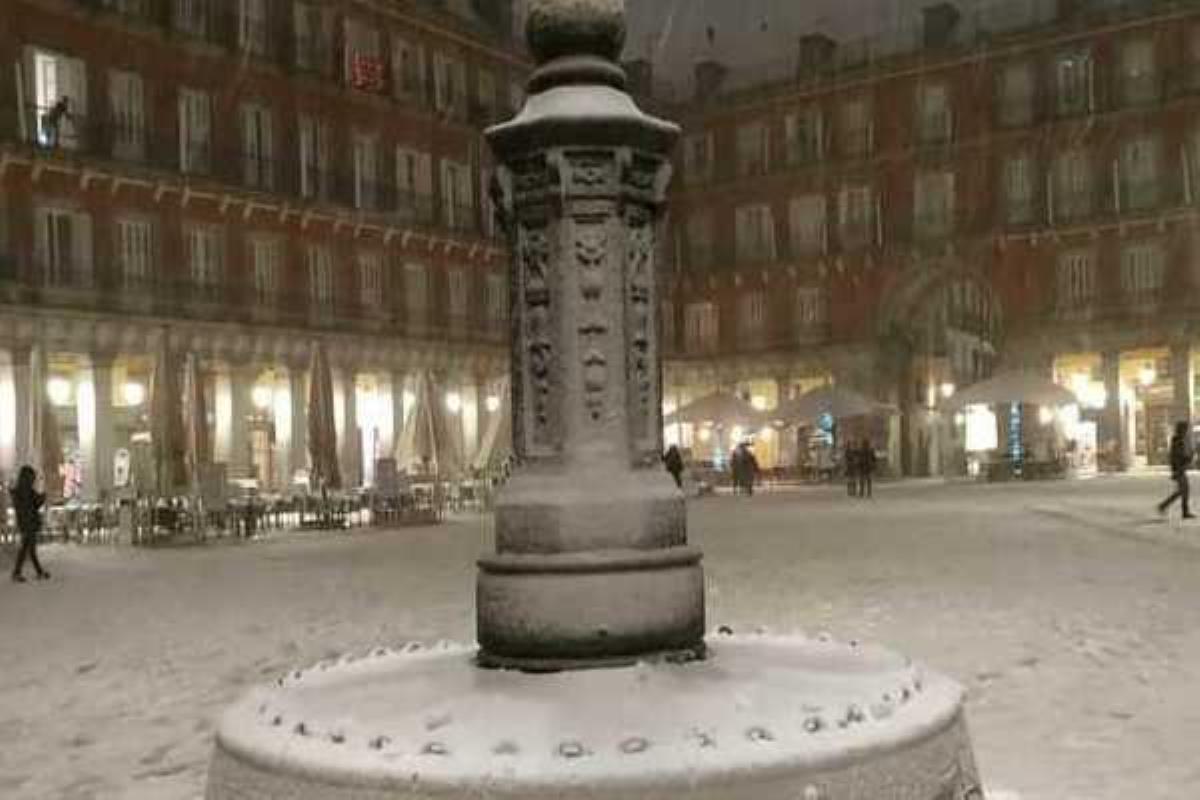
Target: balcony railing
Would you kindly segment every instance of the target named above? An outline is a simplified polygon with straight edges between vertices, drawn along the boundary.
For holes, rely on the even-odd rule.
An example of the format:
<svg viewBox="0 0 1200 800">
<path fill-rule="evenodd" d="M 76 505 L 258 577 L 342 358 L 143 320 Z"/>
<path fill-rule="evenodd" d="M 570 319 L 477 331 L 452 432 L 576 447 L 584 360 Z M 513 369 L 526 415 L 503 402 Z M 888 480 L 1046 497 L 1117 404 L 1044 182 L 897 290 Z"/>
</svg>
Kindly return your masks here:
<svg viewBox="0 0 1200 800">
<path fill-rule="evenodd" d="M 188 279 L 124 279 L 119 264 L 96 262 L 68 270 L 0 253 L 0 303 L 62 310 L 149 314 L 154 316 L 244 324 L 262 324 L 336 328 L 340 330 L 389 334 L 402 337 L 442 340 L 449 338 L 493 345 L 502 341 L 508 329 L 488 321 L 482 311 L 452 316 L 428 311 L 418 319 L 409 320 L 395 292 L 384 293 L 380 306 L 363 307 L 358 296 L 340 297 L 334 302 L 317 303 L 307 290 L 283 290 L 263 295 L 251 288 L 219 283 L 198 284 Z"/>
</svg>

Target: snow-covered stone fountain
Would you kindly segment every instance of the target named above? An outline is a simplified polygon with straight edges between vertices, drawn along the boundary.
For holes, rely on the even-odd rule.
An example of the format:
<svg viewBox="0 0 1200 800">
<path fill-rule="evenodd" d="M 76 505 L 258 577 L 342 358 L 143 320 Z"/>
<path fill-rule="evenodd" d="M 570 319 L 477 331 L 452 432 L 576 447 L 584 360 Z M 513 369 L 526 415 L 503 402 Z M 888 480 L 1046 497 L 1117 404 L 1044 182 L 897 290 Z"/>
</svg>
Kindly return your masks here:
<svg viewBox="0 0 1200 800">
<path fill-rule="evenodd" d="M 794 637 L 714 635 L 706 643 L 701 553 L 687 544 L 684 500 L 660 466 L 661 360 L 658 347 L 655 245 L 678 127 L 643 114 L 624 91 L 625 77 L 616 62 L 624 37 L 623 0 L 532 0 L 528 25 L 529 44 L 538 64 L 523 111 L 487 133 L 501 166 L 494 191 L 513 245 L 512 344 L 514 443 L 523 463 L 497 502 L 495 555 L 480 560 L 477 592 L 478 646 L 387 647 L 297 670 L 237 702 L 220 725 L 207 788 L 208 800 L 259 799 L 510 798 L 832 800 L 978 800 L 981 796 L 958 685 L 880 647 Z"/>
</svg>

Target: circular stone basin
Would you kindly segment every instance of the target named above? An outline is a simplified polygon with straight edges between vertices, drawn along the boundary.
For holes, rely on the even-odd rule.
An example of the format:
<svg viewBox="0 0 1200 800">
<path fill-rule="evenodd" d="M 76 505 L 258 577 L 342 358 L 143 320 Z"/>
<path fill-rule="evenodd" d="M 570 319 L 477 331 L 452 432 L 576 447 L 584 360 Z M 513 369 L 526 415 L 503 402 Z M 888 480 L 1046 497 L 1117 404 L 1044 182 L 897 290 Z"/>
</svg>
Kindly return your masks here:
<svg viewBox="0 0 1200 800">
<path fill-rule="evenodd" d="M 799 638 L 710 636 L 708 660 L 684 664 L 647 663 L 625 668 L 540 674 L 481 669 L 474 664 L 475 648 L 453 645 L 378 650 L 292 672 L 272 686 L 250 692 L 229 711 L 219 729 L 207 790 L 209 800 L 272 798 L 381 800 L 385 798 L 690 798 L 778 800 L 951 800 L 982 798 L 963 720 L 961 687 L 882 648 Z"/>
</svg>

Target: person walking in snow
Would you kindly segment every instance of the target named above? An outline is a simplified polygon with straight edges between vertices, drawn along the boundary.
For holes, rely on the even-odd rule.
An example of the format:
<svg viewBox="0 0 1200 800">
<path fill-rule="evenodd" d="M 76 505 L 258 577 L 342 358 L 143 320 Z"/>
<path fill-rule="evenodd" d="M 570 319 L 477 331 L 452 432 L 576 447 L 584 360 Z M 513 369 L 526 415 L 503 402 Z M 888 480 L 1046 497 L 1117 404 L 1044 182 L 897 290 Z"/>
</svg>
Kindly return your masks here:
<svg viewBox="0 0 1200 800">
<path fill-rule="evenodd" d="M 38 535 L 41 529 L 41 509 L 45 503 L 45 495 L 37 491 L 35 487 L 37 476 L 36 472 L 30 465 L 21 466 L 16 484 L 11 491 L 12 501 L 16 512 L 17 522 L 21 542 L 11 579 L 17 582 L 26 582 L 22 571 L 27 558 L 32 562 L 38 579 L 46 579 L 51 576 L 41 565 L 37 555 L 37 545 Z"/>
<path fill-rule="evenodd" d="M 682 474 L 684 466 L 682 455 L 676 445 L 671 445 L 663 457 L 665 468 L 670 473 L 679 489 L 683 489 Z"/>
<path fill-rule="evenodd" d="M 852 497 L 856 496 L 858 488 L 858 471 L 859 451 L 851 439 L 845 446 L 843 458 L 843 464 L 847 485 L 847 494 Z"/>
<path fill-rule="evenodd" d="M 871 498 L 873 489 L 872 482 L 873 473 L 876 467 L 876 455 L 873 447 L 869 439 L 864 438 L 857 452 L 856 464 L 858 476 L 857 495 L 862 498 Z"/>
<path fill-rule="evenodd" d="M 754 485 L 758 477 L 759 467 L 756 458 L 747 443 L 743 442 L 735 450 L 733 458 L 735 487 L 739 486 L 745 494 L 752 496 L 754 491 Z"/>
<path fill-rule="evenodd" d="M 1182 515 L 1185 519 L 1194 517 L 1189 508 L 1189 498 L 1190 490 L 1187 471 L 1193 459 L 1193 454 L 1187 440 L 1188 432 L 1188 423 L 1184 421 L 1176 422 L 1175 432 L 1170 441 L 1169 460 L 1172 478 L 1176 485 L 1176 490 L 1158 505 L 1159 514 L 1163 514 L 1177 499 L 1181 501 Z"/>
</svg>

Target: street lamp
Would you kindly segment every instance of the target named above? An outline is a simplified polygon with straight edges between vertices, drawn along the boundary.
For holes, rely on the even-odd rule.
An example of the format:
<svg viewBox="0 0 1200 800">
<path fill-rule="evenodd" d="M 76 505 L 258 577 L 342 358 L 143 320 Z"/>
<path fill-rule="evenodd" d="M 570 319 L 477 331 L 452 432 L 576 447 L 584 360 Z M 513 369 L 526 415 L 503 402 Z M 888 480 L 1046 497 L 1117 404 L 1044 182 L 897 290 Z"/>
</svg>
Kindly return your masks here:
<svg viewBox="0 0 1200 800">
<path fill-rule="evenodd" d="M 273 400 L 273 391 L 267 386 L 260 385 L 254 387 L 252 391 L 251 397 L 253 405 L 261 412 L 265 412 L 271 405 Z"/>
<path fill-rule="evenodd" d="M 141 406 L 145 399 L 145 389 L 142 384 L 134 381 L 129 381 L 124 384 L 122 388 L 122 395 L 126 406 L 137 407 Z"/>
<path fill-rule="evenodd" d="M 70 404 L 71 394 L 71 382 L 65 378 L 59 377 L 53 377 L 47 380 L 46 388 L 47 393 L 52 404 L 56 406 L 65 406 Z"/>
<path fill-rule="evenodd" d="M 490 413 L 495 413 L 500 409 L 501 402 L 499 397 L 494 395 L 489 395 L 485 401 L 486 410 Z"/>
<path fill-rule="evenodd" d="M 450 392 L 446 394 L 445 399 L 446 408 L 451 412 L 449 413 L 456 415 L 460 413 L 462 406 L 462 402 L 461 395 L 456 392 Z"/>
<path fill-rule="evenodd" d="M 1156 381 L 1157 375 L 1156 371 L 1151 365 L 1146 365 L 1138 372 L 1138 380 L 1142 387 L 1149 387 Z"/>
</svg>

